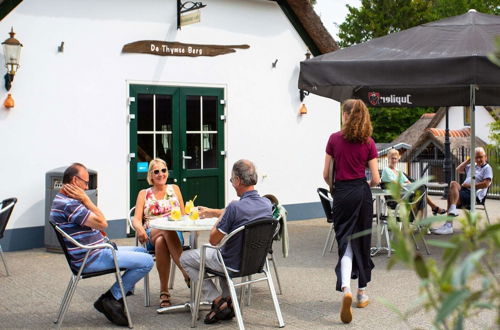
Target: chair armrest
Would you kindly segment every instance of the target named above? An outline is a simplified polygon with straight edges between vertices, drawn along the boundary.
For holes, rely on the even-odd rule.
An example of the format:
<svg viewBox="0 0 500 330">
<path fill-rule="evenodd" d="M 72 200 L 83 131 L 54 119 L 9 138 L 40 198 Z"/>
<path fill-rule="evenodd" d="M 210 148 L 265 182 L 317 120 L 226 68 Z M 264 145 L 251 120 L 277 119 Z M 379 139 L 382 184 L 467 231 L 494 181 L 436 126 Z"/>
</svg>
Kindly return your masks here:
<svg viewBox="0 0 500 330">
<path fill-rule="evenodd" d="M 12 202 L 5 207 L 0 210 L 0 214 L 1 214 L 12 208 L 15 204 L 15 202 Z"/>
<path fill-rule="evenodd" d="M 328 196 L 327 196 L 320 191 L 318 191 L 318 194 L 322 197 L 331 202 L 333 202 L 333 198 L 331 198 Z"/>
<path fill-rule="evenodd" d="M 114 249 L 114 248 L 111 244 L 107 243 L 103 243 L 94 245 L 84 245 L 80 243 L 73 238 L 56 225 L 55 224 L 55 229 L 65 238 L 71 242 L 71 243 L 80 248 L 88 250 L 93 250 L 98 249 L 109 248 Z"/>
</svg>

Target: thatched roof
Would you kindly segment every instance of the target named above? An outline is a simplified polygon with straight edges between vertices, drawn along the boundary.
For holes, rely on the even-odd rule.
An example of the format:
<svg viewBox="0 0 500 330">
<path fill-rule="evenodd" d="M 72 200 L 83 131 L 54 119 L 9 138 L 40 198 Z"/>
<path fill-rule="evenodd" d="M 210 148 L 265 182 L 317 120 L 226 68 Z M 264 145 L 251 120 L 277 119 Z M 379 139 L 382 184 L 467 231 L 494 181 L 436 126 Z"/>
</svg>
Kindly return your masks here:
<svg viewBox="0 0 500 330">
<path fill-rule="evenodd" d="M 324 26 L 320 18 L 314 10 L 309 0 L 286 0 L 286 2 L 293 12 L 301 26 L 305 31 L 307 35 L 312 41 L 319 52 L 319 54 L 315 51 L 314 47 L 310 47 L 310 51 L 315 55 L 325 54 L 339 49 L 339 47 Z M 283 1 L 277 1 L 288 16 L 289 16 L 286 10 L 286 6 L 283 6 Z M 296 26 L 296 28 L 299 34 L 304 39 L 304 37 Z M 293 24 L 293 17 L 289 17 Z M 307 40 L 304 40 L 306 44 L 308 43 Z"/>
<path fill-rule="evenodd" d="M 410 155 L 413 157 L 417 157 L 430 143 L 434 144 L 439 150 L 444 153 L 445 129 L 428 128 L 421 136 L 419 140 L 413 145 L 411 153 L 407 153 L 406 157 L 402 157 L 401 161 L 410 161 L 406 158 Z M 471 138 L 470 128 L 465 128 L 458 130 L 449 130 L 450 138 L 450 150 L 456 150 L 461 148 L 470 149 L 470 136 Z M 475 141 L 476 147 L 482 147 L 486 146 L 486 142 L 485 142 L 476 136 Z M 452 157 L 456 157 L 455 156 L 452 152 Z"/>
<path fill-rule="evenodd" d="M 435 113 L 425 113 L 411 126 L 399 135 L 396 139 L 391 142 L 391 144 L 404 143 L 411 145 L 413 147 L 415 143 L 419 140 L 423 133 L 428 127 L 434 127 L 430 124 L 434 122 Z"/>
</svg>

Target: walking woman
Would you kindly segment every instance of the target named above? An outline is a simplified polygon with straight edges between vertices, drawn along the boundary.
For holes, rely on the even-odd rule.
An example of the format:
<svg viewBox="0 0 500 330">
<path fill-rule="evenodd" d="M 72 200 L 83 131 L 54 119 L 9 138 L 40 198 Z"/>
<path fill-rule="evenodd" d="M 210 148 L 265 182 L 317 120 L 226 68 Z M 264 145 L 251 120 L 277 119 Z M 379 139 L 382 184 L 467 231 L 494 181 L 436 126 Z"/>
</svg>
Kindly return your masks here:
<svg viewBox="0 0 500 330">
<path fill-rule="evenodd" d="M 333 215 L 336 238 L 338 244 L 339 260 L 335 269 L 337 278 L 336 290 L 343 292 L 340 316 L 343 323 L 350 323 L 352 319 L 352 295 L 350 287 L 351 278 L 358 279 L 357 308 L 365 308 L 369 302 L 366 292 L 367 283 L 371 281 L 371 271 L 374 266 L 370 256 L 371 238 L 370 234 L 352 239 L 350 235 L 372 229 L 373 203 L 370 188 L 379 184 L 380 178 L 377 163 L 377 152 L 374 141 L 371 137 L 372 127 L 368 110 L 364 103 L 360 100 L 349 99 L 342 104 L 342 130 L 331 135 L 327 144 L 323 175 L 326 182 L 330 182 L 329 174 L 330 162 L 334 162 L 334 175 L 335 189 L 333 195 Z M 368 166 L 372 178 L 369 183 L 366 181 L 365 170 Z"/>
</svg>

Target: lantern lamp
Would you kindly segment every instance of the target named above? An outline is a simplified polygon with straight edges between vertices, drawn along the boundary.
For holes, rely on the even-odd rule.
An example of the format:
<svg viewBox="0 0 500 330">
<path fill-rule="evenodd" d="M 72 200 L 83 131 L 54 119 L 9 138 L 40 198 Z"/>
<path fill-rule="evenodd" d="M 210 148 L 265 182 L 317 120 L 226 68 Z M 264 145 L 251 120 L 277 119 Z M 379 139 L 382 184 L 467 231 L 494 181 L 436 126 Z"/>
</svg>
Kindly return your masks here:
<svg viewBox="0 0 500 330">
<path fill-rule="evenodd" d="M 4 52 L 5 63 L 6 69 L 7 67 L 7 72 L 4 77 L 5 81 L 5 87 L 8 92 L 11 88 L 11 84 L 17 71 L 19 67 L 19 63 L 21 48 L 24 46 L 14 37 L 15 33 L 11 27 L 10 37 L 2 43 Z"/>
</svg>

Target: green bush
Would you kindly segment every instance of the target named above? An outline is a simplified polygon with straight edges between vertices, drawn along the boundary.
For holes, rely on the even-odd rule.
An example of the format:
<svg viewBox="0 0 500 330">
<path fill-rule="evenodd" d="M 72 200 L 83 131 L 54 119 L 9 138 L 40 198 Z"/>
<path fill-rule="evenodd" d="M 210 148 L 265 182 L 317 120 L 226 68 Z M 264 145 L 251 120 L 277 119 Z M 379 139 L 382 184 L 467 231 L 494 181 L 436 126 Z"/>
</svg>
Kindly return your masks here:
<svg viewBox="0 0 500 330">
<path fill-rule="evenodd" d="M 386 305 L 398 313 L 409 326 L 408 319 L 416 310 L 423 309 L 436 312 L 433 322 L 436 329 L 464 329 L 464 320 L 476 315 L 483 310 L 488 309 L 496 312 L 496 326 L 500 326 L 500 223 L 488 225 L 485 220 L 480 220 L 476 213 L 466 212 L 466 216 L 454 221 L 459 221 L 461 225 L 461 231 L 451 236 L 447 241 L 437 240 L 427 240 L 428 244 L 444 249 L 440 263 L 431 256 L 424 256 L 416 250 L 412 235 L 415 231 L 415 226 L 425 227 L 416 238 L 418 242 L 432 223 L 446 220 L 447 216 L 436 216 L 423 219 L 419 217 L 411 224 L 409 218 L 411 201 L 404 199 L 400 193 L 402 187 L 394 183 L 390 187 L 392 197 L 399 202 L 399 217 L 402 221 L 397 223 L 394 217 L 389 218 L 389 227 L 393 234 L 393 239 L 391 244 L 395 251 L 388 265 L 389 269 L 398 263 L 414 270 L 420 279 L 420 297 L 415 308 L 404 312 L 399 310 L 389 302 L 385 301 Z M 406 188 L 415 191 L 423 182 L 417 182 Z"/>
</svg>

